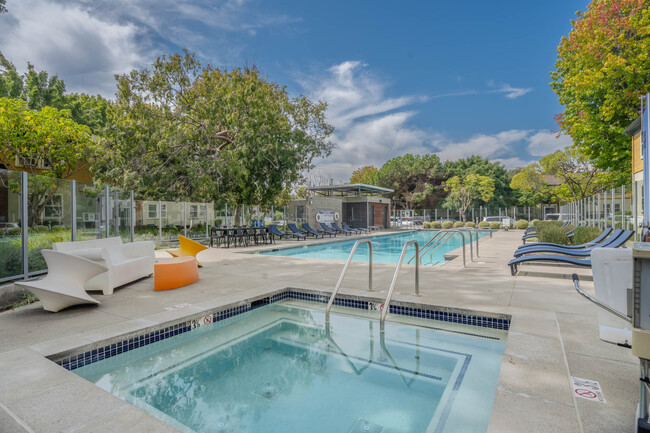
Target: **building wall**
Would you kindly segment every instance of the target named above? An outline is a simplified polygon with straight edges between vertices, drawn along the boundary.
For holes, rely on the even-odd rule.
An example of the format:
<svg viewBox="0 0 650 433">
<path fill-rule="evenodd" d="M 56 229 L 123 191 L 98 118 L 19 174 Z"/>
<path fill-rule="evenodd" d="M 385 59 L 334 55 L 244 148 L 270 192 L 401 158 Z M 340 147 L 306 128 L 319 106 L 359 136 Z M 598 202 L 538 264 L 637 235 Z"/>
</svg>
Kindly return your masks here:
<svg viewBox="0 0 650 433">
<path fill-rule="evenodd" d="M 373 225 L 388 229 L 389 224 L 388 219 L 388 210 L 390 206 L 390 199 L 384 197 L 370 196 L 362 196 L 358 197 L 343 197 L 343 220 L 353 227 L 357 227 L 366 228 Z M 386 212 L 386 217 L 382 218 L 383 212 Z M 386 210 L 382 211 L 385 206 Z"/>
<path fill-rule="evenodd" d="M 632 138 L 632 174 L 644 171 L 643 170 L 643 160 L 641 157 L 641 133 L 639 130 Z"/>
</svg>

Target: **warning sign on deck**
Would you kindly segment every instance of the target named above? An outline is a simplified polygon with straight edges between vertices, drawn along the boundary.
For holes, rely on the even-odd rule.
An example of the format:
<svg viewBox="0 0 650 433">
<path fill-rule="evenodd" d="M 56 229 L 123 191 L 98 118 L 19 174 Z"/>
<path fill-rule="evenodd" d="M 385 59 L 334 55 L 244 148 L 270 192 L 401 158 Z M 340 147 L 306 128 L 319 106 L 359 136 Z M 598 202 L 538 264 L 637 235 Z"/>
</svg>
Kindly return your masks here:
<svg viewBox="0 0 650 433">
<path fill-rule="evenodd" d="M 573 389 L 576 396 L 585 399 L 600 402 L 604 404 L 605 400 L 603 396 L 602 390 L 598 382 L 586 379 L 576 377 L 572 377 Z"/>
</svg>

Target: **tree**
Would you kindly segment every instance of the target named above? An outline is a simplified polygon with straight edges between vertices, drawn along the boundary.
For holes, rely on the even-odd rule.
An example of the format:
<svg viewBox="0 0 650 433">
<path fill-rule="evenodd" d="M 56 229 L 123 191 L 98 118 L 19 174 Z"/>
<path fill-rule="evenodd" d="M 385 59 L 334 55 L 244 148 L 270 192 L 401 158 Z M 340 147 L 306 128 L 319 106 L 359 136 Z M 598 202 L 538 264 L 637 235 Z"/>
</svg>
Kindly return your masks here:
<svg viewBox="0 0 650 433">
<path fill-rule="evenodd" d="M 578 13 L 578 19 L 572 21 L 573 27 L 568 37 L 563 37 L 558 48 L 558 59 L 555 64 L 556 70 L 551 72 L 552 86 L 565 110 L 556 116 L 560 129 L 572 137 L 574 143 L 599 169 L 609 169 L 620 174 L 622 178 L 629 178 L 631 155 L 630 139 L 622 134 L 624 130 L 638 114 L 641 96 L 650 91 L 650 25 L 649 0 L 593 0 L 584 13 Z"/>
<path fill-rule="evenodd" d="M 494 180 L 495 187 L 493 196 L 491 199 L 491 205 L 498 207 L 507 207 L 512 206 L 515 202 L 510 184 L 510 173 L 498 162 L 493 163 L 486 159 L 476 155 L 454 161 L 449 161 L 445 162 L 446 175 L 449 177 L 457 176 L 464 179 L 468 174 L 476 174 L 488 177 Z"/>
<path fill-rule="evenodd" d="M 470 173 L 464 177 L 454 176 L 447 180 L 444 188 L 448 195 L 445 202 L 446 206 L 457 209 L 464 223 L 466 220 L 465 212 L 473 202 L 480 200 L 484 202 L 489 202 L 492 198 L 494 194 L 495 186 L 494 180 L 486 176 Z"/>
<path fill-rule="evenodd" d="M 333 129 L 325 121 L 325 104 L 312 102 L 302 95 L 291 99 L 283 86 L 264 80 L 256 67 L 227 71 L 201 65 L 191 53 L 180 54 L 158 57 L 152 68 L 117 76 L 118 90 L 115 103 L 108 106 L 106 136 L 102 141 L 103 157 L 96 162 L 95 170 L 102 178 L 151 197 L 170 198 L 186 197 L 195 200 L 212 200 L 234 204 L 271 204 L 287 187 L 300 179 L 303 171 L 310 168 L 313 158 L 329 155 L 333 146 L 328 139 Z"/>
<path fill-rule="evenodd" d="M 93 153 L 94 145 L 89 128 L 74 122 L 66 110 L 60 111 L 51 107 L 44 107 L 39 111 L 30 110 L 25 101 L 18 99 L 0 98 L 0 158 L 9 170 L 26 171 L 32 175 L 28 186 L 30 215 L 28 224 L 33 225 L 57 190 L 57 185 L 53 178 L 67 179 L 87 166 L 86 162 Z M 18 186 L 13 184 L 12 189 L 16 190 Z"/>
<path fill-rule="evenodd" d="M 411 209 L 415 206 L 435 207 L 440 198 L 444 193 L 441 185 L 444 178 L 444 168 L 438 156 L 434 154 L 418 155 L 407 154 L 387 161 L 376 173 L 378 186 L 389 188 L 395 190 L 390 196 L 394 204 L 404 209 Z"/>
<path fill-rule="evenodd" d="M 377 182 L 376 175 L 378 170 L 376 167 L 367 165 L 359 168 L 354 171 L 350 179 L 350 184 L 359 184 L 357 183 L 373 185 Z"/>
<path fill-rule="evenodd" d="M 568 147 L 563 150 L 559 150 L 540 159 L 538 163 L 531 164 L 512 177 L 511 188 L 526 191 L 528 195 L 541 194 L 551 197 L 560 202 L 568 202 L 581 200 L 613 185 L 616 180 L 616 175 L 596 169 L 584 154 L 577 149 Z"/>
<path fill-rule="evenodd" d="M 6 0 L 0 0 L 0 13 L 6 13 L 7 11 L 7 9 L 5 5 L 6 4 Z"/>
</svg>

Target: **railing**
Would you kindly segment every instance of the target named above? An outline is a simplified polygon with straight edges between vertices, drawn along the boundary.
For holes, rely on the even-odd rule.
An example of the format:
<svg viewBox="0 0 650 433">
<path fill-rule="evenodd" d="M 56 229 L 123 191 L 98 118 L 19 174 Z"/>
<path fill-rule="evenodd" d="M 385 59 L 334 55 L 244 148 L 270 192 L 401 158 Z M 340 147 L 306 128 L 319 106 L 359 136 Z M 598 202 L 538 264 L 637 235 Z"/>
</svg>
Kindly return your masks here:
<svg viewBox="0 0 650 433">
<path fill-rule="evenodd" d="M 479 229 L 474 227 L 466 227 L 462 229 L 472 232 L 470 231 L 474 230 L 476 237 L 475 235 L 476 251 L 476 257 L 479 258 L 479 233 Z M 470 236 L 470 246 L 471 244 L 471 234 Z M 490 230 L 490 234 L 491 236 L 491 232 Z"/>
<path fill-rule="evenodd" d="M 577 274 L 573 274 L 572 277 L 574 284 L 575 288 L 579 294 L 588 300 L 612 314 L 632 324 L 632 318 L 626 314 L 619 311 L 599 301 L 588 294 L 581 289 L 579 285 L 579 278 Z"/>
<path fill-rule="evenodd" d="M 408 246 L 414 244 L 416 248 L 416 256 L 417 256 L 415 272 L 415 296 L 419 296 L 419 245 L 416 240 L 412 240 L 405 243 L 398 261 L 391 285 L 390 286 L 388 293 L 381 312 L 380 321 L 380 332 L 383 333 L 385 329 L 385 317 L 389 310 L 390 303 L 397 280 Z M 328 319 L 327 315 L 325 319 Z"/>
<path fill-rule="evenodd" d="M 462 236 L 462 240 L 463 266 L 466 267 L 465 234 L 461 230 L 457 229 L 443 229 L 435 235 L 430 241 L 426 243 L 421 254 L 419 253 L 411 257 L 407 264 L 409 264 L 418 255 L 418 263 L 421 259 L 421 256 L 424 256 L 428 252 L 436 245 L 431 242 L 434 240 L 442 233 L 458 233 Z M 439 245 L 431 252 L 430 257 L 432 257 L 433 253 L 436 251 L 449 240 L 453 236 L 449 236 L 443 239 L 439 239 Z M 471 261 L 474 261 L 472 242 L 470 237 L 470 255 Z M 423 250 L 428 245 L 429 247 L 427 250 Z"/>
<path fill-rule="evenodd" d="M 433 242 L 437 240 L 441 241 L 444 236 L 447 232 L 441 230 L 436 233 L 433 237 L 422 246 L 421 250 L 423 250 L 422 255 L 429 251 L 429 250 L 435 246 Z M 406 264 L 410 264 L 412 260 L 417 256 L 413 255 Z M 440 246 L 444 244 L 444 242 L 443 241 L 440 245 Z M 424 250 L 428 247 L 430 247 L 426 250 Z M 441 238 L 440 240 L 437 238 Z"/>
<path fill-rule="evenodd" d="M 368 291 L 372 291 L 372 264 L 373 260 L 372 255 L 372 245 L 371 240 L 367 239 L 363 239 L 356 242 L 353 247 L 344 266 L 337 283 L 328 302 L 326 309 L 325 316 L 326 325 L 329 326 L 330 320 L 330 310 L 336 296 L 339 290 L 345 275 L 346 274 L 358 246 L 363 243 L 368 243 L 369 247 L 369 286 Z"/>
</svg>

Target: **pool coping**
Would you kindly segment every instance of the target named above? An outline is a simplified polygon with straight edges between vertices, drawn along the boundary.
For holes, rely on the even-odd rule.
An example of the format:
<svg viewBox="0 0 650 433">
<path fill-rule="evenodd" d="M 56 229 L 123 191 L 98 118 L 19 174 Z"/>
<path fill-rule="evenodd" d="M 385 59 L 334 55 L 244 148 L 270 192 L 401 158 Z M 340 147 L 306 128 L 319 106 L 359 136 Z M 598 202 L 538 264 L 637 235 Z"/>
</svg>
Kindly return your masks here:
<svg viewBox="0 0 650 433">
<path fill-rule="evenodd" d="M 217 322 L 250 311 L 262 305 L 267 305 L 286 299 L 297 299 L 320 303 L 327 303 L 331 295 L 328 291 L 294 287 L 286 287 L 216 307 L 195 312 L 188 315 L 114 336 L 47 355 L 46 358 L 67 370 L 72 370 L 190 331 L 205 324 Z M 393 314 L 465 325 L 508 331 L 510 326 L 511 315 L 407 301 L 391 301 L 389 313 Z M 378 306 L 383 305 L 382 299 L 368 295 L 354 295 L 338 294 L 334 301 L 334 305 L 356 308 L 363 310 L 378 311 Z"/>
</svg>

